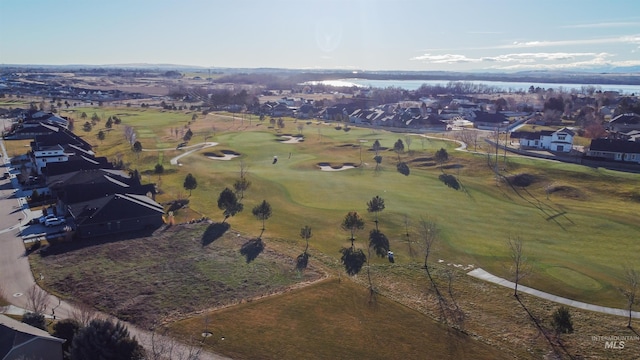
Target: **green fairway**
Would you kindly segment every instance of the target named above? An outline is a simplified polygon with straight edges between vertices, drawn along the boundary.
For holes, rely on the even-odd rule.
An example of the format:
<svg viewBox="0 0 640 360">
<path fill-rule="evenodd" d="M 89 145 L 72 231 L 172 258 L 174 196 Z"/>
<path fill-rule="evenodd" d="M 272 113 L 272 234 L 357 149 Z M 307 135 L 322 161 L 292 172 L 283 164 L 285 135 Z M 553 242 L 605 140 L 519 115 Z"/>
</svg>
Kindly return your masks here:
<svg viewBox="0 0 640 360">
<path fill-rule="evenodd" d="M 523 282 L 528 285 L 563 296 L 603 305 L 624 307 L 624 300 L 616 289 L 622 285 L 623 264 L 640 264 L 637 215 L 640 211 L 640 176 L 553 162 L 510 157 L 503 175 L 509 177 L 524 173 L 534 175 L 536 180 L 525 186 L 513 186 L 497 181 L 487 165 L 487 157 L 456 151 L 457 143 L 412 135 L 409 150 L 405 134 L 353 127 L 348 131 L 315 121 L 304 122 L 287 119 L 282 134 L 297 135 L 301 123 L 304 142 L 289 145 L 278 141 L 280 135 L 265 122 L 241 120 L 238 115 L 201 115 L 191 126 L 194 136 L 189 145 L 211 140 L 219 144 L 215 147 L 202 150 L 180 159 L 180 166 L 169 165 L 169 159 L 184 152 L 174 148 L 183 140 L 171 132 L 185 127 L 193 113 L 147 109 L 82 109 L 90 115 L 94 112 L 108 116 L 117 114 L 124 122 L 114 128 L 101 145 L 95 136 L 105 118 L 90 133 L 75 130 L 97 146 L 96 152 L 111 159 L 119 156 L 132 168 L 148 172 L 161 160 L 168 174 L 143 178 L 158 183 L 162 192 L 157 199 L 162 202 L 188 196 L 182 185 L 187 172 L 197 177 L 198 185 L 190 199 L 190 216 L 196 213 L 218 220 L 224 218 L 216 203 L 219 192 L 239 178 L 240 162 L 246 165 L 251 186 L 245 194 L 243 212 L 228 220 L 234 228 L 244 233 L 258 235 L 262 224 L 251 215 L 251 209 L 265 198 L 273 207 L 273 215 L 266 223 L 265 240 L 276 246 L 304 248 L 298 232 L 306 224 L 313 228 L 311 247 L 337 259 L 339 248 L 347 243 L 347 234 L 339 228 L 347 211 L 358 211 L 367 221 L 366 229 L 357 234 L 357 245 L 364 248 L 368 233 L 373 227 L 373 216 L 366 212 L 366 203 L 377 194 L 385 199 L 386 209 L 380 213 L 380 228 L 389 238 L 398 262 L 409 262 L 405 218 L 409 219 L 410 240 L 419 242 L 417 226 L 422 217 L 437 221 L 441 237 L 433 256 L 452 263 L 472 264 L 501 276 L 508 276 L 508 256 L 506 240 L 519 235 L 524 241 L 527 254 L 534 264 L 534 273 Z M 133 126 L 144 149 L 167 149 L 160 158 L 157 152 L 144 152 L 137 158 L 123 136 L 124 126 Z M 405 141 L 405 152 L 399 156 L 410 165 L 411 174 L 407 177 L 396 171 L 397 154 L 391 150 L 398 139 Z M 229 161 L 212 160 L 203 153 L 230 150 L 241 155 Z M 319 163 L 354 164 L 358 168 L 332 172 L 320 171 Z M 371 146 L 377 138 L 383 147 L 381 169 L 377 172 Z M 432 156 L 442 147 L 451 157 L 442 172 Z M 438 177 L 444 172 L 456 177 L 461 185 L 459 191 L 448 187 Z"/>
</svg>

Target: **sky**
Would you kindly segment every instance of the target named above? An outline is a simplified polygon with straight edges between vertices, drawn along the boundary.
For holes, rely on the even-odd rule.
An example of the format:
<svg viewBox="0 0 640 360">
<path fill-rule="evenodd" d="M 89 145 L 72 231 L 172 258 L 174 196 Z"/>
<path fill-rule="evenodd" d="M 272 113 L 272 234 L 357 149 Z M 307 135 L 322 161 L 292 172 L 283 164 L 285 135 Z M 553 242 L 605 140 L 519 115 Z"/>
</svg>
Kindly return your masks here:
<svg viewBox="0 0 640 360">
<path fill-rule="evenodd" d="M 0 64 L 70 65 L 171 64 L 207 67 L 312 69 L 442 71 L 591 70 L 610 67 L 640 66 L 640 0 L 537 0 L 533 1 L 509 0 L 210 0 L 0 0 Z"/>
</svg>

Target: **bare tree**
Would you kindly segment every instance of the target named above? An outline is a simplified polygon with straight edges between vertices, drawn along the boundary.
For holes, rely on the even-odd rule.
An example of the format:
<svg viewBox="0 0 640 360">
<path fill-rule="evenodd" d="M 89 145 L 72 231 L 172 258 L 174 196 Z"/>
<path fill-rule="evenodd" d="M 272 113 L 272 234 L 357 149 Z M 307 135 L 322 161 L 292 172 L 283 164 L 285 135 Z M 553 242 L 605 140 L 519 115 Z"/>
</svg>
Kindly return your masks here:
<svg viewBox="0 0 640 360">
<path fill-rule="evenodd" d="M 31 287 L 30 287 L 26 294 L 27 296 L 27 307 L 33 312 L 37 314 L 44 314 L 46 310 L 49 298 L 49 294 L 45 291 L 40 288 L 36 283 Z"/>
<path fill-rule="evenodd" d="M 405 236 L 409 251 L 409 254 L 412 259 L 416 256 L 416 252 L 413 248 L 412 246 L 412 242 L 410 238 L 410 233 L 409 229 L 410 225 L 410 220 L 408 216 L 409 215 L 404 214 L 403 217 L 403 222 L 405 229 Z"/>
<path fill-rule="evenodd" d="M 514 292 L 514 296 L 517 297 L 518 295 L 517 289 L 520 281 L 531 273 L 532 269 L 531 265 L 528 259 L 525 255 L 523 242 L 520 237 L 516 236 L 517 237 L 511 238 L 506 242 L 509 248 L 509 255 L 511 262 L 511 266 L 510 271 L 512 275 L 513 282 L 515 283 Z"/>
<path fill-rule="evenodd" d="M 131 146 L 135 143 L 136 139 L 135 131 L 134 131 L 133 127 L 129 126 L 125 126 L 124 131 L 125 137 Z"/>
<path fill-rule="evenodd" d="M 446 322 L 447 320 L 447 306 L 445 298 L 440 291 L 429 269 L 428 259 L 435 243 L 438 237 L 438 231 L 436 222 L 430 219 L 426 219 L 422 218 L 420 222 L 420 234 L 422 238 L 422 242 L 424 247 L 424 266 L 423 266 L 435 292 L 440 310 L 442 320 Z"/>
<path fill-rule="evenodd" d="M 424 247 L 424 268 L 432 284 L 435 284 L 429 269 L 428 264 L 428 259 L 433 249 L 433 246 L 436 241 L 438 237 L 438 231 L 436 222 L 430 219 L 426 219 L 422 218 L 420 222 L 420 234 L 422 238 L 422 242 Z"/>
<path fill-rule="evenodd" d="M 410 148 L 412 141 L 412 137 L 410 135 L 406 135 L 408 136 L 405 136 L 405 140 L 407 147 L 407 151 L 410 155 L 411 153 Z"/>
<path fill-rule="evenodd" d="M 202 345 L 203 341 L 198 341 L 192 338 L 185 344 L 179 342 L 169 335 L 167 329 L 160 330 L 153 328 L 150 341 L 151 343 L 151 347 L 147 352 L 147 356 L 149 360 L 162 360 L 166 359 L 187 360 L 198 360 L 202 351 Z"/>
<path fill-rule="evenodd" d="M 624 277 L 625 283 L 625 287 L 620 288 L 620 290 L 625 297 L 627 301 L 627 305 L 629 313 L 627 328 L 632 328 L 631 322 L 632 320 L 633 305 L 639 303 L 637 296 L 640 285 L 640 275 L 636 269 L 632 267 L 625 266 L 625 272 Z"/>
<path fill-rule="evenodd" d="M 250 187 L 251 183 L 246 177 L 248 171 L 248 167 L 244 161 L 240 161 L 240 178 L 235 181 L 233 186 L 235 191 L 240 197 L 240 199 L 243 199 L 245 191 Z"/>
<path fill-rule="evenodd" d="M 79 322 L 83 326 L 87 326 L 93 319 L 97 318 L 97 314 L 95 310 L 88 305 L 83 303 L 74 303 L 73 310 L 71 314 L 71 318 Z"/>
</svg>

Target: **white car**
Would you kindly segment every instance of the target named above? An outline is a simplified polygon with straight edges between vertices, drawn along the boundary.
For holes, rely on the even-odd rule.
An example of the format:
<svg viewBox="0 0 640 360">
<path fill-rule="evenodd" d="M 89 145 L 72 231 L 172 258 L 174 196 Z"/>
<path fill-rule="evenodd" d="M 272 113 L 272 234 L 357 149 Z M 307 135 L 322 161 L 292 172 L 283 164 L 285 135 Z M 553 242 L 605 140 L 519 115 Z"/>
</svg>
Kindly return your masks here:
<svg viewBox="0 0 640 360">
<path fill-rule="evenodd" d="M 57 216 L 53 214 L 49 214 L 45 216 L 42 216 L 38 219 L 40 224 L 43 224 L 47 221 L 45 220 L 56 218 Z"/>
<path fill-rule="evenodd" d="M 66 223 L 66 220 L 62 218 L 59 218 L 55 217 L 53 218 L 47 219 L 44 224 L 48 227 L 54 226 L 61 225 Z"/>
</svg>

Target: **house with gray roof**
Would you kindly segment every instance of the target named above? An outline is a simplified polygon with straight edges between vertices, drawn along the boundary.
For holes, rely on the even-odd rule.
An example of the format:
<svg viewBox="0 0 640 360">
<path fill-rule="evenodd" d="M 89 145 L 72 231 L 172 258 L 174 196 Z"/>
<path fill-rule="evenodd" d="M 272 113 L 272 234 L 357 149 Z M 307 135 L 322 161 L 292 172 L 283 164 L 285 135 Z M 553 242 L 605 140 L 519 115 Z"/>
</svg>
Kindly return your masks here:
<svg viewBox="0 0 640 360">
<path fill-rule="evenodd" d="M 65 340 L 51 336 L 48 332 L 18 321 L 4 315 L 0 314 L 0 359 L 5 360 L 22 360 L 26 359 L 33 360 L 63 360 L 63 351 L 62 346 Z"/>
</svg>

